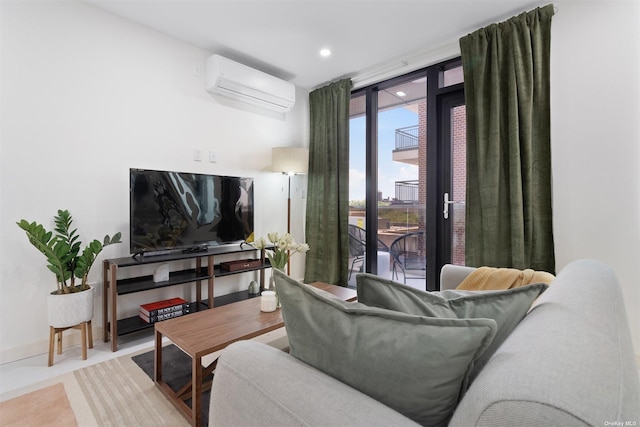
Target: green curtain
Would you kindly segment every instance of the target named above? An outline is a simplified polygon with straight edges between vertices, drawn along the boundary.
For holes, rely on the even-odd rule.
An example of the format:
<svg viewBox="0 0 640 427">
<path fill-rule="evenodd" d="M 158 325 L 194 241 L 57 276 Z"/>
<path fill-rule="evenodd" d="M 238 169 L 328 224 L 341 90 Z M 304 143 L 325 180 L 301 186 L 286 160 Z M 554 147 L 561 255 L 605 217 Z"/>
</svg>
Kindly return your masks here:
<svg viewBox="0 0 640 427">
<path fill-rule="evenodd" d="M 555 272 L 555 262 L 552 221 L 551 153 L 550 148 L 550 32 L 553 4 L 514 17 L 505 22 L 488 26 L 460 39 L 464 75 L 467 127 L 466 263 L 471 266 L 487 265 L 497 267 L 529 268 Z"/>
<path fill-rule="evenodd" d="M 348 193 L 349 141 L 349 108 L 352 84 L 350 79 L 344 79 L 311 92 L 309 96 L 310 110 L 310 141 L 306 221 L 306 241 L 312 249 L 306 254 L 305 283 L 319 281 L 346 286 L 348 273 Z"/>
</svg>

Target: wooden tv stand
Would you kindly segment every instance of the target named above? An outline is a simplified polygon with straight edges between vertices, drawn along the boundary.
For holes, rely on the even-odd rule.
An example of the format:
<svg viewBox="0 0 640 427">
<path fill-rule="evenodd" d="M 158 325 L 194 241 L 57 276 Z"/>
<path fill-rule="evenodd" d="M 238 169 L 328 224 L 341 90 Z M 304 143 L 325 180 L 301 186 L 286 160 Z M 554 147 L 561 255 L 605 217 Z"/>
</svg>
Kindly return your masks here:
<svg viewBox="0 0 640 427">
<path fill-rule="evenodd" d="M 219 277 L 253 271 L 259 271 L 260 289 L 264 289 L 264 269 L 271 267 L 265 256 L 264 250 L 259 250 L 246 244 L 236 244 L 212 247 L 205 251 L 191 252 L 178 252 L 157 256 L 127 257 L 103 260 L 103 338 L 105 343 L 111 339 L 113 353 L 118 349 L 117 337 L 123 335 L 151 328 L 155 326 L 140 319 L 138 315 L 121 319 L 117 318 L 117 305 L 118 297 L 147 290 L 186 284 L 196 283 L 196 300 L 190 303 L 190 314 L 217 306 L 246 299 L 248 295 L 247 291 L 238 292 L 214 298 L 214 277 Z M 118 270 L 152 264 L 158 264 L 181 260 L 192 260 L 196 262 L 195 268 L 170 272 L 169 280 L 155 283 L 152 275 L 139 276 L 123 279 L 118 279 Z M 247 254 L 241 258 L 260 256 L 261 264 L 249 268 L 231 271 L 222 270 L 216 262 L 217 257 L 231 254 Z M 206 281 L 207 289 L 207 298 L 202 300 L 202 281 Z"/>
</svg>

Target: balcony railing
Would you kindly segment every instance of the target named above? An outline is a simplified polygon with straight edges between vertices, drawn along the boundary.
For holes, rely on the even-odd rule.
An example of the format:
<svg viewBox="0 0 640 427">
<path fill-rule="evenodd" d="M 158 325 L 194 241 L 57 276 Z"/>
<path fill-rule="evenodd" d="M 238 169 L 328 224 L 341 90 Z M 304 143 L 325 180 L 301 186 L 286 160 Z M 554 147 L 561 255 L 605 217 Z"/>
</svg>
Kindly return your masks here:
<svg viewBox="0 0 640 427">
<path fill-rule="evenodd" d="M 419 199 L 419 182 L 416 180 L 412 180 L 410 181 L 397 181 L 395 184 L 395 199 L 399 202 L 417 202 Z"/>
<path fill-rule="evenodd" d="M 395 130 L 395 149 L 400 150 L 416 148 L 418 147 L 418 134 L 419 126 L 408 126 L 410 127 L 399 128 Z"/>
</svg>

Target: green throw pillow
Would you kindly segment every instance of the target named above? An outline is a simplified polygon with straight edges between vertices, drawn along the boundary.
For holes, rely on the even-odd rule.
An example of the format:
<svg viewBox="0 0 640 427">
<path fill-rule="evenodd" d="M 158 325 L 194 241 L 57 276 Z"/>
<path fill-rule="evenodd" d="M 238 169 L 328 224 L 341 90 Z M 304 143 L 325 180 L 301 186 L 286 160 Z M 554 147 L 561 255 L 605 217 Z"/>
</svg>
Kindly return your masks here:
<svg viewBox="0 0 640 427">
<path fill-rule="evenodd" d="M 468 375 L 474 362 L 486 351 L 496 331 L 496 322 L 490 319 L 462 319 L 419 316 L 344 301 L 328 293 L 296 281 L 281 272 L 274 270 L 277 291 L 282 305 L 282 312 L 289 341 L 291 355 L 385 404 L 422 425 L 443 426 L 447 424 L 465 388 Z"/>
<path fill-rule="evenodd" d="M 448 290 L 440 292 L 427 292 L 369 274 L 364 273 L 356 276 L 358 301 L 369 306 L 388 309 L 414 315 L 447 318 L 487 318 L 495 320 L 497 325 L 497 333 L 489 348 L 475 365 L 469 379 L 472 382 L 498 348 L 512 332 L 529 310 L 533 301 L 549 287 L 545 284 L 539 283 L 506 290 L 494 291 L 462 291 Z"/>
</svg>

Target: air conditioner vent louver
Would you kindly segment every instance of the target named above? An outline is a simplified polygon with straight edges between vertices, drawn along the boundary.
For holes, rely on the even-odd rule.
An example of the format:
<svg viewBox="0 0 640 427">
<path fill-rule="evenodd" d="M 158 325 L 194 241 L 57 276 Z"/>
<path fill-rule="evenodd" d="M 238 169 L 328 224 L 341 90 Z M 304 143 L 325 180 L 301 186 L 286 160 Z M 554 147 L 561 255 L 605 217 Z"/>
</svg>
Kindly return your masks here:
<svg viewBox="0 0 640 427">
<path fill-rule="evenodd" d="M 206 91 L 220 95 L 264 108 L 280 112 L 286 112 L 291 110 L 295 103 L 295 86 L 288 82 L 218 55 L 213 55 L 207 59 L 206 68 Z"/>
</svg>

